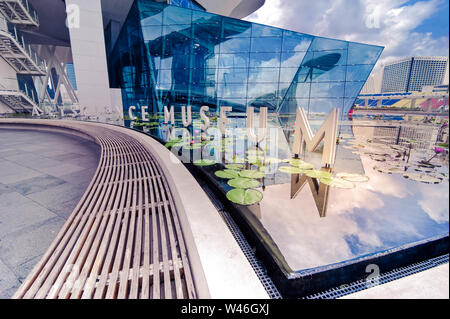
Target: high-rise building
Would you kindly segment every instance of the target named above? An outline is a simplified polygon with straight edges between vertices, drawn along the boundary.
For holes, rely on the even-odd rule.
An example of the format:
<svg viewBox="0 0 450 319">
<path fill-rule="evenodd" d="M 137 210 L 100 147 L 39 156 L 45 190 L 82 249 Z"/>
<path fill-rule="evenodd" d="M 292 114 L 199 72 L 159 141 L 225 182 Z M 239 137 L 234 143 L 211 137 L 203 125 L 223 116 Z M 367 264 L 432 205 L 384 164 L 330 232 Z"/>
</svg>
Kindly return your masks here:
<svg viewBox="0 0 450 319">
<path fill-rule="evenodd" d="M 293 113 L 299 105 L 309 112 L 325 113 L 336 107 L 344 112 L 350 109 L 382 51 L 382 47 L 315 36 L 239 20 L 264 5 L 264 0 L 230 0 L 224 1 L 196 0 L 0 0 L 0 54 L 1 112 L 42 112 L 51 107 L 57 107 L 63 103 L 63 96 L 93 118 L 104 120 L 111 114 L 122 116 L 129 106 L 148 106 L 149 110 L 160 111 L 167 105 L 190 105 L 194 108 L 207 104 L 211 111 L 218 111 L 222 105 L 232 106 L 236 111 L 243 111 L 248 106 L 268 106 L 270 111 L 276 113 Z M 4 98 L 11 92 L 21 97 Z M 25 97 L 31 101 L 23 108 Z"/>
<path fill-rule="evenodd" d="M 441 85 L 445 81 L 446 75 L 446 70 L 448 67 L 448 57 L 411 57 L 392 62 L 384 66 L 383 78 L 382 79 L 381 93 L 396 92 L 400 93 L 407 92 L 421 92 L 423 86 L 430 86 Z"/>
</svg>

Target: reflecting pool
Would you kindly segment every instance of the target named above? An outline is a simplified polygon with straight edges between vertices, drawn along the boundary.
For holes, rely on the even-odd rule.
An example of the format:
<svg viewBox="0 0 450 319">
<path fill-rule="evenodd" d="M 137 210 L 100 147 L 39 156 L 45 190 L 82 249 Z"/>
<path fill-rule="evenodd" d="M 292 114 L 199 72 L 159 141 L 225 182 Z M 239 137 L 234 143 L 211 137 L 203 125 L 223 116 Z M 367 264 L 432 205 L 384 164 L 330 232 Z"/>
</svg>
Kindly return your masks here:
<svg viewBox="0 0 450 319">
<path fill-rule="evenodd" d="M 175 114 L 175 125 L 164 124 L 163 114 L 157 114 L 147 123 L 128 123 L 133 127 L 159 138 L 173 154 L 184 162 L 191 162 L 213 183 L 239 215 L 287 279 L 300 278 L 364 260 L 389 254 L 413 246 L 448 237 L 449 229 L 449 184 L 448 119 L 439 118 L 432 121 L 420 117 L 397 120 L 386 120 L 374 118 L 354 118 L 340 122 L 336 162 L 332 168 L 321 168 L 321 151 L 305 152 L 297 158 L 292 157 L 291 151 L 293 128 L 277 116 L 269 116 L 266 138 L 258 144 L 248 138 L 243 114 L 232 114 L 225 136 L 216 128 L 217 118 L 211 115 L 207 138 L 201 135 L 202 120 L 193 118 L 191 127 L 183 128 L 181 114 Z M 313 131 L 323 123 L 323 114 L 308 116 Z"/>
</svg>

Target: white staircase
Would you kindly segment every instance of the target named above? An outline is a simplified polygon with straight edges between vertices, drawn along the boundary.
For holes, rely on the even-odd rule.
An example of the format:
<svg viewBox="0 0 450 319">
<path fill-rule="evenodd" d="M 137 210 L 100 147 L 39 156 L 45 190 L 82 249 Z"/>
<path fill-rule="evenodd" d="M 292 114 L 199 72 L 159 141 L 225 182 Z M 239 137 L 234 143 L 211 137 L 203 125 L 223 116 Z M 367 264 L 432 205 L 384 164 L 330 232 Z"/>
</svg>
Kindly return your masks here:
<svg viewBox="0 0 450 319">
<path fill-rule="evenodd" d="M 18 113 L 31 113 L 39 115 L 43 112 L 39 107 L 28 95 L 21 91 L 8 90 L 4 90 L 0 88 L 0 101 L 7 105 L 13 110 Z"/>
<path fill-rule="evenodd" d="M 36 12 L 29 4 L 28 0 L 0 0 L 0 12 L 7 18 L 10 23 L 17 24 L 34 26 L 39 27 L 39 21 L 38 16 Z"/>
</svg>

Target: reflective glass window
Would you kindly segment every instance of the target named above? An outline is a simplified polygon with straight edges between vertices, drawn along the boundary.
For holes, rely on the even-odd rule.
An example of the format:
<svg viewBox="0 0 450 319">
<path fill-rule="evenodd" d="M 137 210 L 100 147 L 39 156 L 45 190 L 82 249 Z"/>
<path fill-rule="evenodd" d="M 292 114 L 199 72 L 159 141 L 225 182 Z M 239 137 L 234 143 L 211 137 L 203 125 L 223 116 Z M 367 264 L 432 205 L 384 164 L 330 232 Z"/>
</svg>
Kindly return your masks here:
<svg viewBox="0 0 450 319">
<path fill-rule="evenodd" d="M 280 37 L 282 36 L 282 32 L 283 30 L 278 28 L 267 26 L 259 24 L 253 24 L 252 27 L 252 37 Z"/>
<path fill-rule="evenodd" d="M 261 53 L 257 53 L 251 52 L 249 56 L 250 60 L 250 67 L 279 67 L 280 65 L 280 53 L 274 52 Z"/>
<path fill-rule="evenodd" d="M 254 52 L 280 52 L 281 50 L 282 37 L 259 37 L 257 38 L 252 38 L 251 47 L 251 51 Z"/>
<path fill-rule="evenodd" d="M 168 6 L 164 9 L 163 16 L 163 24 L 165 25 L 178 24 L 191 24 L 192 20 L 192 12 L 191 10 L 187 10 L 183 8 L 175 6 Z"/>
<path fill-rule="evenodd" d="M 227 53 L 244 52 L 248 52 L 250 49 L 250 38 L 230 38 L 228 39 L 224 39 L 222 43 L 221 42 L 220 51 L 222 53 Z"/>
<path fill-rule="evenodd" d="M 223 35 L 222 33 L 223 38 L 236 37 L 250 37 L 251 35 L 251 23 L 244 21 L 233 19 L 227 18 L 223 18 Z"/>
<path fill-rule="evenodd" d="M 235 68 L 248 67 L 249 63 L 249 55 L 246 51 L 245 53 L 241 53 L 229 54 L 222 53 L 219 55 L 221 56 L 217 55 L 217 63 L 218 67 L 223 68 Z"/>
<path fill-rule="evenodd" d="M 347 68 L 347 73 L 346 80 L 349 81 L 365 81 L 368 77 L 369 76 L 371 71 L 372 71 L 373 65 L 348 65 Z"/>
<path fill-rule="evenodd" d="M 381 47 L 366 45 L 367 44 L 354 43 L 350 42 L 348 49 L 348 64 L 373 64 L 379 57 L 382 51 Z"/>
<path fill-rule="evenodd" d="M 312 41 L 314 37 L 309 35 L 304 34 L 300 34 L 295 32 L 285 30 L 284 32 L 283 30 L 283 42 L 282 49 L 284 52 L 297 51 L 306 51 L 309 49 L 311 42 Z"/>
<path fill-rule="evenodd" d="M 258 83 L 265 83 L 269 82 L 274 83 L 278 83 L 279 76 L 280 70 L 279 68 L 250 68 L 249 71 L 249 76 L 248 80 L 249 82 Z"/>
</svg>

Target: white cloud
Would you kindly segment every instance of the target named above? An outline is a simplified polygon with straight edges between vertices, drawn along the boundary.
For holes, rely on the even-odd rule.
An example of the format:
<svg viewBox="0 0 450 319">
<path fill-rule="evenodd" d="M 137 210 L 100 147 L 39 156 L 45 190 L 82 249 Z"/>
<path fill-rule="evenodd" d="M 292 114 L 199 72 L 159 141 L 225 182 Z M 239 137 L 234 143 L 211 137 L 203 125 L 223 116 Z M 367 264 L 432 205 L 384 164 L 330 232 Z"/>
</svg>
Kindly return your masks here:
<svg viewBox="0 0 450 319">
<path fill-rule="evenodd" d="M 329 0 L 313 1 L 277 0 L 267 0 L 263 7 L 246 19 L 250 21 L 271 25 L 304 33 L 384 46 L 385 49 L 378 65 L 395 59 L 409 56 L 428 55 L 446 56 L 449 52 L 449 36 L 436 37 L 431 33 L 420 33 L 413 31 L 438 10 L 445 0 L 435 0 L 421 1 L 411 4 L 404 0 Z"/>
</svg>

